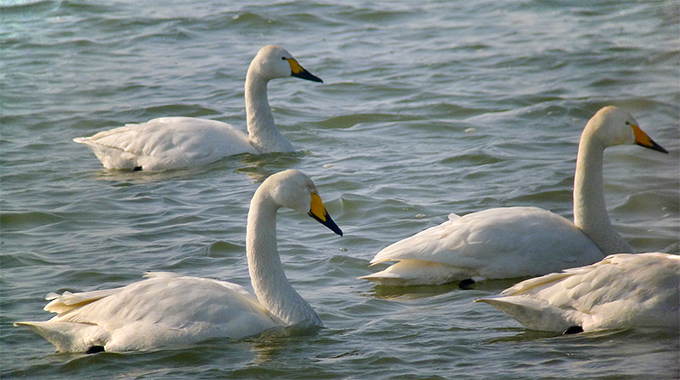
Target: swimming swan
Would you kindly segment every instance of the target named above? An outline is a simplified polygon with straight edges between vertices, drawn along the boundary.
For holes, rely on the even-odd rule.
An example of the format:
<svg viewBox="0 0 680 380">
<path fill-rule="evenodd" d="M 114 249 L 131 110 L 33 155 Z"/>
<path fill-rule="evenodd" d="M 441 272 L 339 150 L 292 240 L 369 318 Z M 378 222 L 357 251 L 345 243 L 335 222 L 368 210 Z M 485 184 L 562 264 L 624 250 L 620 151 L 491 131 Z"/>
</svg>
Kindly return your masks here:
<svg viewBox="0 0 680 380">
<path fill-rule="evenodd" d="M 103 351 L 121 352 L 190 344 L 210 338 L 222 337 L 236 339 L 257 335 L 272 328 L 282 326 L 322 326 L 322 322 L 312 308 L 292 287 L 285 276 L 277 248 L 276 215 L 278 208 L 285 207 L 307 213 L 337 234 L 343 233 L 328 214 L 313 182 L 304 174 L 295 170 L 288 170 L 268 177 L 254 194 L 248 215 L 246 239 L 246 250 L 250 275 L 255 295 L 237 284 L 205 278 L 191 277 L 168 273 L 151 273 L 146 275 L 147 279 L 119 288 L 72 294 L 67 292 L 62 295 L 50 294 L 47 299 L 52 300 L 44 309 L 59 314 L 45 322 L 17 322 L 14 326 L 27 326 L 56 346 L 59 352 L 84 352 L 91 353 Z"/>
<path fill-rule="evenodd" d="M 462 216 L 451 214 L 448 221 L 393 244 L 380 251 L 371 261 L 372 265 L 387 261 L 397 261 L 397 263 L 380 272 L 362 277 L 380 284 L 393 286 L 416 285 L 432 285 L 456 281 L 471 283 L 473 279 L 495 279 L 537 276 L 576 266 L 589 265 L 602 259 L 605 255 L 634 251 L 611 226 L 605 205 L 602 170 L 604 149 L 609 146 L 633 143 L 662 152 L 668 153 L 644 133 L 629 113 L 616 107 L 605 107 L 597 112 L 587 124 L 582 134 L 579 146 L 574 185 L 574 223 L 561 216 L 540 208 L 528 207 L 494 208 Z"/>
<path fill-rule="evenodd" d="M 529 329 L 572 333 L 597 330 L 630 328 L 634 327 L 680 329 L 680 256 L 660 253 L 639 254 L 619 254 L 611 255 L 592 265 L 570 269 L 523 281 L 503 291 L 499 297 L 479 299 L 474 302 L 484 302 L 509 315 Z"/>
<path fill-rule="evenodd" d="M 301 67 L 294 57 L 283 48 L 270 45 L 262 48 L 251 63 L 247 73 L 245 85 L 245 96 L 248 134 L 227 123 L 207 119 L 184 117 L 166 117 L 154 119 L 145 123 L 133 124 L 98 133 L 90 137 L 79 137 L 74 139 L 75 142 L 84 144 L 92 150 L 105 167 L 110 169 L 163 170 L 183 168 L 211 163 L 227 156 L 245 153 L 253 154 L 279 152 L 291 152 L 295 149 L 276 127 L 267 98 L 267 83 L 272 79 L 292 76 L 321 83 L 322 80 Z"/>
</svg>

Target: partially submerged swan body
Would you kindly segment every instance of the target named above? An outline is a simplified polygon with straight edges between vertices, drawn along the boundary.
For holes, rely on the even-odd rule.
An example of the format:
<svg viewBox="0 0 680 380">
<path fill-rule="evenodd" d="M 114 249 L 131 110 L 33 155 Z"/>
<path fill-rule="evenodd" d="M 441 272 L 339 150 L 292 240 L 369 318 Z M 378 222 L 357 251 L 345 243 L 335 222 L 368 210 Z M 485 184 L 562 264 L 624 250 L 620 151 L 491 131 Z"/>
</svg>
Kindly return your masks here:
<svg viewBox="0 0 680 380">
<path fill-rule="evenodd" d="M 306 213 L 338 234 L 343 233 L 328 214 L 312 181 L 304 174 L 295 170 L 288 170 L 271 176 L 263 182 L 253 197 L 248 216 L 246 247 L 250 276 L 255 295 L 237 284 L 211 279 L 186 276 L 169 273 L 148 273 L 147 279 L 119 288 L 78 293 L 51 294 L 47 298 L 52 300 L 44 309 L 59 314 L 46 322 L 17 322 L 16 326 L 27 326 L 56 346 L 59 352 L 94 352 L 105 351 L 120 352 L 186 345 L 212 338 L 225 338 L 238 339 L 256 335 L 276 327 L 298 326 L 309 327 L 322 326 L 322 322 L 312 308 L 292 287 L 285 276 L 278 252 L 276 238 L 276 213 L 279 208 L 285 207 Z"/>
<path fill-rule="evenodd" d="M 92 150 L 106 168 L 112 169 L 153 170 L 165 170 L 191 167 L 211 163 L 227 156 L 245 153 L 256 154 L 278 152 L 291 152 L 295 149 L 276 127 L 267 96 L 267 83 L 272 79 L 292 76 L 316 82 L 323 81 L 305 70 L 290 53 L 280 47 L 269 45 L 261 49 L 251 63 L 246 77 L 245 93 L 248 134 L 227 123 L 208 119 L 184 117 L 164 117 L 137 124 L 128 124 L 122 127 L 100 132 L 90 137 L 74 138 L 75 142 L 84 144 Z"/>
<path fill-rule="evenodd" d="M 383 271 L 361 277 L 383 285 L 395 286 L 418 285 L 433 285 L 463 280 L 516 278 L 541 275 L 571 267 L 589 265 L 613 253 L 634 252 L 611 226 L 605 204 L 603 180 L 603 153 L 606 147 L 623 144 L 635 144 L 662 152 L 668 152 L 647 136 L 628 112 L 616 107 L 605 107 L 596 113 L 586 125 L 580 140 L 574 186 L 574 222 L 546 210 L 533 207 L 496 208 L 461 216 L 451 214 L 448 221 L 386 247 L 371 260 L 372 265 L 389 261 L 397 262 Z"/>
<path fill-rule="evenodd" d="M 507 314 L 528 328 L 535 330 L 563 332 L 585 332 L 609 329 L 642 328 L 660 328 L 676 330 L 680 329 L 680 256 L 660 253 L 620 254 L 611 255 L 592 265 L 574 268 L 523 281 L 503 291 L 500 296 L 476 300 L 475 302 L 484 302 Z"/>
</svg>

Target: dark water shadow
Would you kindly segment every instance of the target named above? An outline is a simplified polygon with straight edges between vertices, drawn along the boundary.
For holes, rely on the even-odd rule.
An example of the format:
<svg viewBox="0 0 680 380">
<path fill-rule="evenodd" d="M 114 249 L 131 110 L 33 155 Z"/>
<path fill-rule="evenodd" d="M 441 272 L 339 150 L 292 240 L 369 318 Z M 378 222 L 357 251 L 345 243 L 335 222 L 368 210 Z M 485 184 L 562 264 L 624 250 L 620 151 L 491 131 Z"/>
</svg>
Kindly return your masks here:
<svg viewBox="0 0 680 380">
<path fill-rule="evenodd" d="M 213 163 L 194 167 L 157 171 L 107 169 L 103 167 L 90 175 L 96 180 L 107 181 L 120 183 L 139 184 L 192 179 L 200 179 L 217 175 L 222 176 L 237 174 L 243 174 L 255 183 L 260 183 L 272 174 L 297 165 L 303 157 L 308 156 L 308 152 L 299 151 L 288 153 L 273 153 L 257 155 L 248 153 L 225 157 Z"/>
<path fill-rule="evenodd" d="M 435 285 L 392 286 L 380 285 L 375 285 L 373 292 L 367 292 L 367 295 L 382 299 L 417 299 L 435 296 L 455 291 L 476 291 L 479 297 L 489 296 L 498 294 L 504 290 L 525 279 L 526 278 L 518 278 L 514 279 L 510 279 L 490 280 L 480 281 L 470 285 L 462 284 L 458 281 L 445 284 Z"/>
</svg>

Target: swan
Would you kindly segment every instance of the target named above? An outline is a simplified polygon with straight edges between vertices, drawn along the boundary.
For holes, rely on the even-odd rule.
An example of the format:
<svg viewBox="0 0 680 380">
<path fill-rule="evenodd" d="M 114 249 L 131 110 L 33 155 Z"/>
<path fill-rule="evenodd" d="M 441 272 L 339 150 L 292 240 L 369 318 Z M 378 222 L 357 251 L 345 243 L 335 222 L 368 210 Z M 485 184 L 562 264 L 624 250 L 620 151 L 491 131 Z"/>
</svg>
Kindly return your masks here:
<svg viewBox="0 0 680 380">
<path fill-rule="evenodd" d="M 206 339 L 219 337 L 237 339 L 257 335 L 272 328 L 285 326 L 322 327 L 321 320 L 310 306 L 293 288 L 285 276 L 277 248 L 276 215 L 278 208 L 285 207 L 306 213 L 342 237 L 342 232 L 328 214 L 313 182 L 304 174 L 296 170 L 288 170 L 273 175 L 263 182 L 253 197 L 248 215 L 246 239 L 246 252 L 254 295 L 241 286 L 228 282 L 169 273 L 147 273 L 147 279 L 119 288 L 78 293 L 51 294 L 46 298 L 52 301 L 45 306 L 45 310 L 59 314 L 47 322 L 17 322 L 14 326 L 27 326 L 56 346 L 58 352 L 122 352 L 191 344 Z"/>
<path fill-rule="evenodd" d="M 680 256 L 655 252 L 639 254 L 619 254 L 611 255 L 592 265 L 568 269 L 560 273 L 554 273 L 523 281 L 503 291 L 499 297 L 478 299 L 474 302 L 484 302 L 509 315 L 529 329 L 571 333 L 640 327 L 680 329 Z"/>
<path fill-rule="evenodd" d="M 582 134 L 579 145 L 574 186 L 574 222 L 546 210 L 534 207 L 493 208 L 460 217 L 454 214 L 449 215 L 449 220 L 389 246 L 377 253 L 370 263 L 373 265 L 387 261 L 398 261 L 383 271 L 361 277 L 381 285 L 399 286 L 414 285 L 433 285 L 456 281 L 463 287 L 481 279 L 497 279 L 536 276 L 558 271 L 566 268 L 592 264 L 610 254 L 634 251 L 611 226 L 605 205 L 602 170 L 604 149 L 609 146 L 633 143 L 665 153 L 669 153 L 645 134 L 631 115 L 620 108 L 610 106 L 601 109 L 589 120 Z"/>
<path fill-rule="evenodd" d="M 164 170 L 190 167 L 211 163 L 227 156 L 245 153 L 253 154 L 294 151 L 293 146 L 276 128 L 267 97 L 267 83 L 272 79 L 292 76 L 316 82 L 323 81 L 304 69 L 290 53 L 281 47 L 269 45 L 260 49 L 251 63 L 247 73 L 245 84 L 245 96 L 248 134 L 225 122 L 199 118 L 181 117 L 162 117 L 138 124 L 128 124 L 122 127 L 100 132 L 90 137 L 80 137 L 73 139 L 77 143 L 84 144 L 90 148 L 106 168 L 113 169 L 151 170 Z"/>
</svg>

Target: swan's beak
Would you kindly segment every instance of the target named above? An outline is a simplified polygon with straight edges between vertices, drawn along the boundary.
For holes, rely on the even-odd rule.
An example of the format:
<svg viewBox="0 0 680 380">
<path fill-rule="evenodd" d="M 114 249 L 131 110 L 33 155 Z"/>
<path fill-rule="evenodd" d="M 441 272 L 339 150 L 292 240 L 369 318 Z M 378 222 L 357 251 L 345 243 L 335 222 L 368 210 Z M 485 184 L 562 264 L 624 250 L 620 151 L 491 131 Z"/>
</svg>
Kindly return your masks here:
<svg viewBox="0 0 680 380">
<path fill-rule="evenodd" d="M 635 144 L 651 149 L 664 153 L 668 153 L 668 151 L 655 142 L 643 131 L 636 125 L 631 125 L 634 132 L 635 140 Z"/>
<path fill-rule="evenodd" d="M 319 195 L 311 193 L 311 201 L 310 210 L 308 214 L 313 218 L 342 237 L 343 233 L 341 230 L 328 214 L 322 201 Z"/>
<path fill-rule="evenodd" d="M 288 62 L 291 68 L 292 76 L 312 81 L 317 82 L 323 83 L 322 79 L 312 74 L 301 66 L 294 58 L 285 58 Z"/>
</svg>

